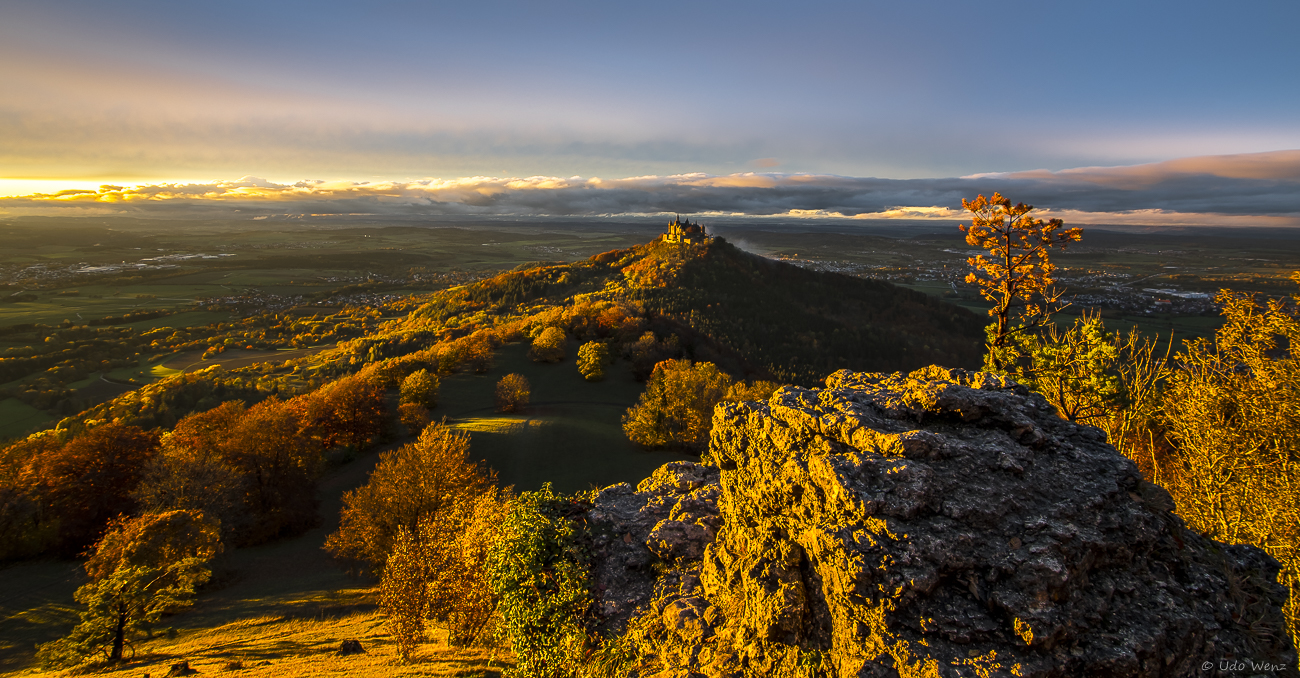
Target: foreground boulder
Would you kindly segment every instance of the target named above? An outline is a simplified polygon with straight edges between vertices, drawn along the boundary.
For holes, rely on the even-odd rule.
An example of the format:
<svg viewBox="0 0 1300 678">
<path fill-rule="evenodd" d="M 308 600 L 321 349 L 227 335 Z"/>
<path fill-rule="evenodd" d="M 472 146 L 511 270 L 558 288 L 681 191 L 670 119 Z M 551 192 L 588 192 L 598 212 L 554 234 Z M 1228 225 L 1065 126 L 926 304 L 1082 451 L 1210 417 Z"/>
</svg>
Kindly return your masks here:
<svg viewBox="0 0 1300 678">
<path fill-rule="evenodd" d="M 1134 465 L 1109 446 L 1100 430 L 1060 420 L 1045 400 L 1014 383 L 989 374 L 931 368 L 907 375 L 838 372 L 821 391 L 784 387 L 766 403 L 724 403 L 716 410 L 708 463 L 667 465 L 636 489 L 616 485 L 597 496 L 591 522 L 597 536 L 595 570 L 607 632 L 626 632 L 642 653 L 635 674 L 673 676 L 1214 676 L 1225 659 L 1296 667 L 1280 609 L 1287 591 L 1275 583 L 1279 564 L 1258 548 L 1220 544 L 1185 529 L 1167 493 L 1142 479 Z"/>
</svg>

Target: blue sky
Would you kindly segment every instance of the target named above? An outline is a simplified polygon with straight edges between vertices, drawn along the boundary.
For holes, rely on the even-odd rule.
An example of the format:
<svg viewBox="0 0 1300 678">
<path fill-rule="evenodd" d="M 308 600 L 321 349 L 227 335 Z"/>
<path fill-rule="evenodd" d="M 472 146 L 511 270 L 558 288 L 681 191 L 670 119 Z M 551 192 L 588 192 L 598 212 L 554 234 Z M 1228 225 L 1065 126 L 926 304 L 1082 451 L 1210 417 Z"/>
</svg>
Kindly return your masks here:
<svg viewBox="0 0 1300 678">
<path fill-rule="evenodd" d="M 1300 4 L 1293 2 L 1188 2 L 594 3 L 292 3 L 32 2 L 9 0 L 0 16 L 0 176 L 8 193 L 127 184 L 230 182 L 254 176 L 285 185 L 302 180 L 393 182 L 471 177 L 626 177 L 756 172 L 910 179 L 1152 163 L 1187 157 L 1300 149 Z"/>
</svg>

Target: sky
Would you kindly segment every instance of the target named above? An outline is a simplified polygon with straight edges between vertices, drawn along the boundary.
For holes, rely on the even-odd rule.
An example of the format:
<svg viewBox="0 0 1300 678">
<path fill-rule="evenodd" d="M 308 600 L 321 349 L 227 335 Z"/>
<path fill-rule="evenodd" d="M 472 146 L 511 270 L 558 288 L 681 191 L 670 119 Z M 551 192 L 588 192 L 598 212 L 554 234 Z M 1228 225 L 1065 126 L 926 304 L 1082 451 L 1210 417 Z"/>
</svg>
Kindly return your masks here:
<svg viewBox="0 0 1300 678">
<path fill-rule="evenodd" d="M 1300 225 L 1300 45 L 1300 4 L 1292 0 L 1223 2 L 671 2 L 262 2 L 188 3 L 7 0 L 0 15 L 0 197 L 0 215 L 137 213 L 164 216 L 239 211 L 250 218 L 279 212 L 586 215 L 670 212 L 848 217 L 947 216 L 976 191 L 996 190 L 1078 219 L 1163 223 Z"/>
</svg>

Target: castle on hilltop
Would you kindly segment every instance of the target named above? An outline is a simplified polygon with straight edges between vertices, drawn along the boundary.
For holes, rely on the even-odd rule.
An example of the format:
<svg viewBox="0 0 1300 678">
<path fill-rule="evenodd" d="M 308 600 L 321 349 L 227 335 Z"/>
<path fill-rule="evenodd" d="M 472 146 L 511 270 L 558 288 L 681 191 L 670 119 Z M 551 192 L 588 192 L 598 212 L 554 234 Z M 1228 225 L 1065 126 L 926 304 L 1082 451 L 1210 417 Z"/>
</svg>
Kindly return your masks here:
<svg viewBox="0 0 1300 678">
<path fill-rule="evenodd" d="M 690 244 L 701 243 L 711 239 L 701 224 L 692 223 L 688 220 L 683 221 L 677 216 L 669 225 L 669 230 L 663 237 L 664 242 Z"/>
</svg>

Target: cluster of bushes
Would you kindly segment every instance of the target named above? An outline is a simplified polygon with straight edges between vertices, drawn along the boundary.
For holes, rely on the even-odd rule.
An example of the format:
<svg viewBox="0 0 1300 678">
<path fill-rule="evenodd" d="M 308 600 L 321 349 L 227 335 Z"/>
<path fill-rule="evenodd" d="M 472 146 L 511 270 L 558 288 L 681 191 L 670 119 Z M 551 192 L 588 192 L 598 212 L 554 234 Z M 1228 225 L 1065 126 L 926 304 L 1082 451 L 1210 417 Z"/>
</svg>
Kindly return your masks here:
<svg viewBox="0 0 1300 678">
<path fill-rule="evenodd" d="M 1075 355 L 1091 355 L 1096 363 L 1071 374 L 1069 361 L 1056 360 L 1057 372 L 1067 372 L 1071 395 L 1054 399 L 1063 415 L 1079 412 L 1089 416 L 1077 418 L 1105 429 L 1112 444 L 1137 463 L 1149 480 L 1165 487 L 1173 497 L 1179 514 L 1191 528 L 1226 543 L 1249 543 L 1264 549 L 1284 565 L 1280 579 L 1291 591 L 1286 612 L 1290 635 L 1300 643 L 1300 299 L 1257 300 L 1254 296 L 1224 291 L 1218 297 L 1226 321 L 1212 340 L 1191 340 L 1173 355 L 1135 337 L 1105 336 L 1092 343 L 1109 346 L 1109 351 L 1071 351 Z M 1087 334 L 1078 331 L 1075 343 L 1087 345 Z"/>
<path fill-rule="evenodd" d="M 414 442 L 382 455 L 367 484 L 345 495 L 340 529 L 329 537 L 325 548 L 337 557 L 380 575 L 381 602 L 403 659 L 411 661 L 431 619 L 445 625 L 451 645 L 508 643 L 516 655 L 518 674 L 546 678 L 576 675 L 599 640 L 592 627 L 588 536 L 581 516 L 590 506 L 587 498 L 554 493 L 549 486 L 515 496 L 509 488 L 497 489 L 493 473 L 470 461 L 468 435 L 434 423 Z"/>
</svg>

